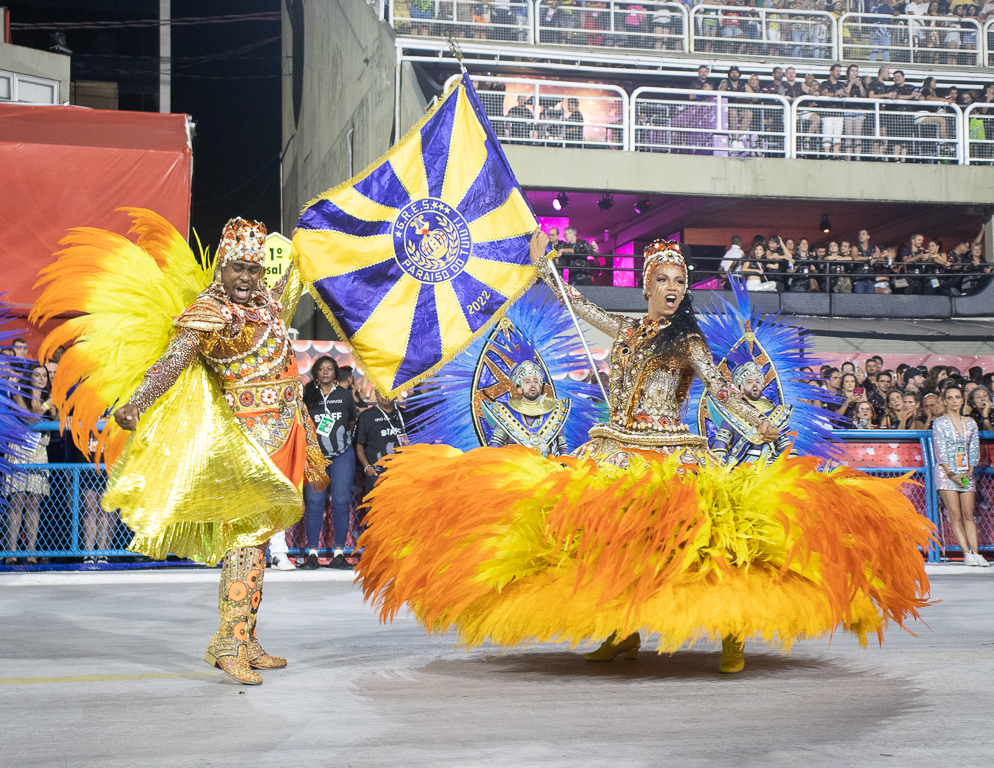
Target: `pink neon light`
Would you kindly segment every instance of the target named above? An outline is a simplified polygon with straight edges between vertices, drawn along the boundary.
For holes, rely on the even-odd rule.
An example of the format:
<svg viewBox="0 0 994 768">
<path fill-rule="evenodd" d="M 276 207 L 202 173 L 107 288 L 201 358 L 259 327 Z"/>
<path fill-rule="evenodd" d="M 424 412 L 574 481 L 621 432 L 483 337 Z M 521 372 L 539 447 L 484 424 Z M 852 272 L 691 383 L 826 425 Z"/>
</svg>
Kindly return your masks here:
<svg viewBox="0 0 994 768">
<path fill-rule="evenodd" d="M 613 259 L 613 264 L 614 268 L 612 285 L 619 287 L 635 287 L 635 278 L 634 267 L 635 263 L 634 256 L 630 258 L 626 257 L 620 257 L 616 255 Z M 615 254 L 634 254 L 634 242 L 630 242 L 614 249 Z"/>
</svg>

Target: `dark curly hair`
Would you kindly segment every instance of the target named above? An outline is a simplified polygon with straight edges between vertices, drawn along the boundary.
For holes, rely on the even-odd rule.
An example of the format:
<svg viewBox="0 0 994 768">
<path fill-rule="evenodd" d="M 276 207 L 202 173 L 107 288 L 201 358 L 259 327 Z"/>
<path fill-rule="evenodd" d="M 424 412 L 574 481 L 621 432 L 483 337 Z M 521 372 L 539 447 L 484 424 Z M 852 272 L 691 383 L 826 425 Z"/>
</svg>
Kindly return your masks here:
<svg viewBox="0 0 994 768">
<path fill-rule="evenodd" d="M 691 336 L 696 335 L 706 340 L 696 318 L 693 308 L 693 298 L 690 284 L 694 267 L 689 254 L 684 254 L 680 251 L 686 265 L 687 289 L 672 319 L 671 323 L 657 333 L 654 344 L 657 349 L 663 346 L 681 342 Z M 657 240 L 646 249 L 647 251 L 658 243 L 670 245 L 669 241 Z M 648 279 L 646 279 L 645 291 L 643 295 L 648 299 Z M 671 243 L 679 249 L 680 243 Z M 645 277 L 652 277 L 651 273 Z"/>
<path fill-rule="evenodd" d="M 655 343 L 657 347 L 678 343 L 691 336 L 695 335 L 705 338 L 703 332 L 700 327 L 693 309 L 693 298 L 689 286 L 669 325 L 661 329 L 657 334 Z"/>
</svg>

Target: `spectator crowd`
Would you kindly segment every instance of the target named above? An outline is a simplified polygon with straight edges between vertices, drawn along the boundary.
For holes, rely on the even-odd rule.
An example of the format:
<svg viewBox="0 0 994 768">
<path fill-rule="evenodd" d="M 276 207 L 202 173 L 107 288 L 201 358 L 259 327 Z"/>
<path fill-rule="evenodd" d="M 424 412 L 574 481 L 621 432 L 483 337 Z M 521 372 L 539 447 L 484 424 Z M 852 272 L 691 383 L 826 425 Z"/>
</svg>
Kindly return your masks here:
<svg viewBox="0 0 994 768">
<path fill-rule="evenodd" d="M 762 76 L 757 71 L 746 75 L 737 64 L 730 67 L 725 77 L 714 77 L 706 65 L 699 66 L 697 76 L 678 85 L 692 92 L 683 104 L 677 98 L 640 100 L 637 108 L 635 149 L 641 151 L 711 154 L 717 149 L 726 149 L 731 157 L 785 156 L 786 140 L 782 102 L 761 98 L 774 94 L 791 103 L 804 98 L 796 113 L 797 157 L 817 159 L 893 162 L 957 162 L 957 131 L 955 105 L 962 109 L 976 103 L 968 124 L 971 161 L 994 160 L 994 122 L 994 82 L 975 89 L 940 87 L 935 77 L 926 77 L 919 86 L 909 82 L 902 70 L 881 65 L 874 76 L 861 72 L 859 65 L 832 64 L 827 78 L 819 81 L 812 72 L 801 76 L 793 66 L 776 66 Z M 722 123 L 721 111 L 716 109 L 718 93 L 727 96 L 727 123 Z"/>
<path fill-rule="evenodd" d="M 914 233 L 906 244 L 878 246 L 872 243 L 870 233 L 864 228 L 853 242 L 847 240 L 810 242 L 805 238 L 794 239 L 773 235 L 768 240 L 757 234 L 747 250 L 743 250 L 741 237 L 735 235 L 719 267 L 719 276 L 723 281 L 733 274 L 744 278 L 749 291 L 925 295 L 959 296 L 977 292 L 989 282 L 992 267 L 985 259 L 982 230 L 972 241 L 959 238 L 953 248 L 944 251 L 941 239 Z"/>
<path fill-rule="evenodd" d="M 952 387 L 959 388 L 963 394 L 961 414 L 973 420 L 980 431 L 991 431 L 994 427 L 992 423 L 992 372 L 984 372 L 980 366 L 971 367 L 965 375 L 955 366 L 917 367 L 902 363 L 892 370 L 884 367 L 883 357 L 876 355 L 865 359 L 865 368 L 861 370 L 855 362 L 845 362 L 839 368 L 826 364 L 816 373 L 810 368 L 801 369 L 825 392 L 825 399 L 816 404 L 831 412 L 834 426 L 844 429 L 885 429 L 930 430 L 937 418 L 947 413 L 945 391 Z"/>
<path fill-rule="evenodd" d="M 307 553 L 302 568 L 318 568 L 318 548 L 328 508 L 332 513 L 333 546 L 329 568 L 352 569 L 344 553 L 348 533 L 361 521 L 354 502 L 371 490 L 382 469 L 375 463 L 407 441 L 407 421 L 402 407 L 392 399 L 375 394 L 375 402 L 369 405 L 362 397 L 351 366 L 339 365 L 332 356 L 321 356 L 311 366 L 312 379 L 304 387 L 304 402 L 314 423 L 321 449 L 328 461 L 329 488 L 319 492 L 304 486 L 304 534 Z M 130 534 L 120 529 L 117 513 L 103 511 L 99 503 L 107 481 L 69 436 L 48 431 L 35 433 L 37 441 L 7 456 L 11 461 L 34 468 L 1 481 L 5 515 L 0 516 L 0 548 L 7 552 L 69 548 L 67 509 L 74 505 L 71 496 L 78 485 L 80 520 L 80 550 L 98 553 L 84 556 L 84 564 L 108 563 L 106 552 L 123 548 Z M 8 379 L 13 386 L 13 402 L 31 414 L 34 422 L 62 420 L 51 399 L 52 380 L 64 349 L 60 347 L 46 365 L 30 358 L 27 340 L 18 337 L 0 353 L 12 357 Z M 279 569 L 293 569 L 282 533 L 272 541 L 273 563 Z M 10 555 L 5 558 L 5 565 L 37 563 L 35 556 L 18 557 Z M 68 463 L 88 465 L 75 470 L 44 467 Z"/>
<path fill-rule="evenodd" d="M 527 42 L 530 13 L 538 13 L 539 43 L 582 46 L 683 51 L 683 37 L 693 31 L 694 53 L 821 59 L 830 59 L 838 36 L 846 59 L 920 64 L 971 65 L 979 48 L 978 32 L 994 14 L 994 3 L 984 0 L 924 0 L 920 3 L 895 0 L 708 0 L 702 3 L 686 0 L 666 2 L 603 0 L 543 0 L 533 6 L 530 0 L 401 0 L 408 14 L 400 13 L 399 31 L 413 35 L 516 42 Z M 686 29 L 681 5 L 689 12 L 702 5 L 691 18 L 692 31 Z M 838 24 L 846 12 L 861 14 Z"/>
</svg>

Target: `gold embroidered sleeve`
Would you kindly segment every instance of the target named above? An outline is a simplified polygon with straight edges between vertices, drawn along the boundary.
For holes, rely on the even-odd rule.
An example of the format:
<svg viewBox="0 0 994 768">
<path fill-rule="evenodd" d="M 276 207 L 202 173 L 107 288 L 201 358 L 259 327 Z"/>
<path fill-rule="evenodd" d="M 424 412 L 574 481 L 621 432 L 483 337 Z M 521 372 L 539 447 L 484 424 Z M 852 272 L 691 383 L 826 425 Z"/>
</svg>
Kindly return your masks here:
<svg viewBox="0 0 994 768">
<path fill-rule="evenodd" d="M 298 413 L 305 429 L 306 441 L 306 447 L 305 454 L 306 458 L 305 473 L 306 481 L 314 491 L 326 489 L 330 482 L 326 469 L 330 462 L 324 456 L 317 438 L 315 427 L 306 407 L 301 401 L 298 405 L 299 409 Z"/>
<path fill-rule="evenodd" d="M 295 266 L 292 261 L 289 266 L 280 278 L 270 289 L 271 296 L 278 301 L 282 301 L 282 298 L 287 286 Z"/>
<path fill-rule="evenodd" d="M 766 417 L 752 406 L 737 388 L 724 378 L 714 363 L 711 352 L 704 340 L 699 337 L 692 337 L 690 341 L 689 354 L 689 362 L 709 393 L 720 407 L 755 429 L 761 424 Z"/>
<path fill-rule="evenodd" d="M 614 339 L 618 337 L 623 326 L 624 316 L 609 313 L 586 298 L 574 287 L 562 282 L 566 295 L 575 313 L 592 326 Z M 541 258 L 536 265 L 536 271 L 539 276 L 551 289 L 561 304 L 563 300 L 557 283 L 558 279 L 553 273 L 553 266 L 548 258 Z"/>
<path fill-rule="evenodd" d="M 176 319 L 176 327 L 208 332 L 221 330 L 226 324 L 220 313 L 220 306 L 217 301 L 209 296 L 201 295 L 195 302 L 185 309 Z"/>
<path fill-rule="evenodd" d="M 171 388 L 185 368 L 195 359 L 200 350 L 201 342 L 200 332 L 188 327 L 181 327 L 175 333 L 166 351 L 159 360 L 148 369 L 142 382 L 132 396 L 129 402 L 134 405 L 143 413 L 160 397 Z"/>
</svg>

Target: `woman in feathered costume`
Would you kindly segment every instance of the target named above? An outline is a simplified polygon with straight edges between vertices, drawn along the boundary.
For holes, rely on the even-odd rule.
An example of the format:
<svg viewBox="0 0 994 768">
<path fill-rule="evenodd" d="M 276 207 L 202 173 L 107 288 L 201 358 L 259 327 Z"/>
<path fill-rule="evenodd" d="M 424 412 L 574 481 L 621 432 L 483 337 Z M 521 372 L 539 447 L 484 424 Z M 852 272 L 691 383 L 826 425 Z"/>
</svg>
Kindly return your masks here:
<svg viewBox="0 0 994 768">
<path fill-rule="evenodd" d="M 729 471 L 709 456 L 706 439 L 689 433 L 681 419 L 691 382 L 698 376 L 721 409 L 734 416 L 756 441 L 777 439 L 778 433 L 718 371 L 694 317 L 687 289 L 687 269 L 678 244 L 658 240 L 645 250 L 644 285 L 650 311 L 642 320 L 606 313 L 569 287 L 568 300 L 578 315 L 615 339 L 611 353 L 609 420 L 590 429 L 590 440 L 568 457 L 545 458 L 525 448 L 478 449 L 463 453 L 445 446 L 414 445 L 385 460 L 387 468 L 371 497 L 359 571 L 365 595 L 379 604 L 384 620 L 407 604 L 427 630 L 440 633 L 454 624 L 467 647 L 489 640 L 504 645 L 559 639 L 577 643 L 608 637 L 587 659 L 636 658 L 641 629 L 658 634 L 661 653 L 703 637 L 722 640 L 721 672 L 739 672 L 744 666 L 743 640 L 757 636 L 788 649 L 796 639 L 819 636 L 842 626 L 864 642 L 891 620 L 901 624 L 925 605 L 928 586 L 921 552 L 931 541 L 931 524 L 915 512 L 899 489 L 900 480 L 877 479 L 843 468 L 823 473 L 820 459 L 782 457 L 771 465 L 748 464 Z M 530 250 L 542 279 L 554 286 L 544 235 L 536 231 Z"/>
<path fill-rule="evenodd" d="M 72 310 L 85 312 L 48 336 L 42 354 L 70 340 L 77 341 L 61 359 L 53 394 L 62 413 L 71 412 L 76 443 L 84 447 L 100 413 L 115 406 L 114 418 L 100 434 L 99 446 L 112 468 L 102 507 L 117 510 L 136 534 L 129 549 L 160 559 L 171 553 L 222 566 L 218 605 L 222 623 L 207 648 L 206 661 L 243 684 L 260 684 L 263 680 L 254 670 L 286 667 L 286 660 L 266 654 L 255 635 L 269 537 L 295 523 L 302 513 L 300 486 L 305 476 L 320 487 L 325 467 L 308 414 L 301 404 L 299 375 L 285 325 L 299 294 L 299 283 L 289 271 L 270 291 L 265 284 L 265 225 L 232 218 L 225 227 L 214 265 L 213 282 L 174 228 L 151 211 L 126 209 L 134 218 L 138 244 L 104 230 L 73 229 L 57 262 L 43 272 L 41 282 L 51 282 L 33 309 L 36 321 Z"/>
</svg>

